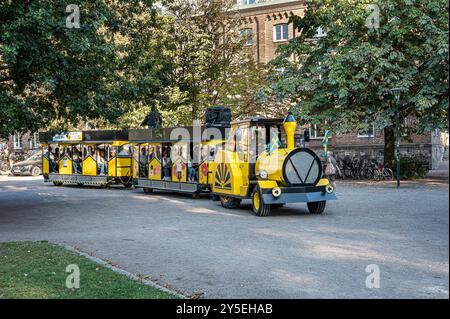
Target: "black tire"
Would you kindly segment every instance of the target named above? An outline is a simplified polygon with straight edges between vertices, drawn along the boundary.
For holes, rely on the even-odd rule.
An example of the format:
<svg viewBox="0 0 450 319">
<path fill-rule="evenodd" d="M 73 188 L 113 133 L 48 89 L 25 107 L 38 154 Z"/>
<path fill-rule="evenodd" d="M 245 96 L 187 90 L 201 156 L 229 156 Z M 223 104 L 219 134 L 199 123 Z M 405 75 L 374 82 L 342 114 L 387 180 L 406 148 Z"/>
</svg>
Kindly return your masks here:
<svg viewBox="0 0 450 319">
<path fill-rule="evenodd" d="M 149 188 L 144 188 L 144 193 L 148 194 L 153 193 L 153 189 Z"/>
<path fill-rule="evenodd" d="M 253 212 L 254 212 L 256 216 L 262 217 L 266 217 L 270 215 L 270 213 L 271 205 L 267 204 L 264 203 L 262 195 L 259 189 L 259 187 L 255 187 L 255 188 L 252 195 L 252 204 Z"/>
<path fill-rule="evenodd" d="M 34 176 L 38 176 L 42 174 L 42 171 L 40 167 L 36 166 L 34 166 L 31 171 L 31 175 Z"/>
<path fill-rule="evenodd" d="M 326 205 L 326 201 L 322 201 L 320 202 L 313 202 L 307 203 L 308 209 L 311 215 L 312 214 L 323 214 L 324 210 L 325 212 Z"/>
<path fill-rule="evenodd" d="M 235 209 L 239 207 L 241 203 L 242 200 L 240 199 L 235 198 L 226 196 L 220 196 L 220 199 L 222 207 L 229 209 Z"/>
</svg>

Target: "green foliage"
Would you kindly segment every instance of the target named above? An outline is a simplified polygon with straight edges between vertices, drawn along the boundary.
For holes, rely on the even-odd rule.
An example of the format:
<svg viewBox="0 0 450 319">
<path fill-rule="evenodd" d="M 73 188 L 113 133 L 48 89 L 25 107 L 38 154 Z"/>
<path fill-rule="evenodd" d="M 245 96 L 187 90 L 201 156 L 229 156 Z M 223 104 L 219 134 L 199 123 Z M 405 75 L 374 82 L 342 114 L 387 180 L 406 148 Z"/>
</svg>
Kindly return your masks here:
<svg viewBox="0 0 450 319">
<path fill-rule="evenodd" d="M 427 175 L 430 169 L 429 167 L 428 160 L 422 156 L 414 155 L 403 155 L 400 159 L 400 175 L 402 179 L 423 178 Z"/>
<path fill-rule="evenodd" d="M 218 105 L 225 105 L 232 108 L 234 117 L 259 114 L 267 110 L 266 106 L 258 97 L 258 91 L 264 84 L 266 80 L 266 69 L 254 60 L 253 52 L 244 46 L 245 38 L 240 35 L 243 24 L 242 17 L 233 9 L 237 1 L 231 0 L 198 0 L 194 6 L 193 1 L 173 0 L 164 2 L 168 14 L 172 17 L 170 33 L 173 45 L 172 58 L 174 66 L 171 76 L 171 86 L 165 90 L 165 99 L 161 99 L 161 109 L 166 125 L 191 125 L 193 120 L 203 119 L 205 111 L 209 106 Z"/>
<path fill-rule="evenodd" d="M 36 299 L 87 299 L 91 298 L 104 299 L 172 299 L 176 298 L 175 296 L 152 287 L 139 283 L 76 254 L 68 251 L 58 246 L 44 242 L 23 242 L 19 243 L 0 243 L 0 254 L 2 261 L 0 265 L 0 299 L 10 298 L 21 299 L 31 298 Z M 80 270 L 80 289 L 66 289 L 66 279 L 69 274 L 66 270 L 67 265 L 77 265 Z"/>
<path fill-rule="evenodd" d="M 429 131 L 435 128 L 448 129 L 448 84 L 449 77 L 448 54 L 448 2 L 444 0 L 380 0 L 375 2 L 371 0 L 307 0 L 308 9 L 304 17 L 295 16 L 291 19 L 294 27 L 302 31 L 299 36 L 280 49 L 280 56 L 273 62 L 273 66 L 280 71 L 271 73 L 272 90 L 281 98 L 295 103 L 294 110 L 299 116 L 317 124 L 327 122 L 334 131 L 343 132 L 364 128 L 373 123 L 382 128 L 390 126 L 394 123 L 395 110 L 389 90 L 395 87 L 402 88 L 401 120 L 409 117 L 420 119 L 417 123 L 416 132 Z M 380 28 L 369 28 L 366 24 L 370 21 L 368 5 L 376 4 L 380 10 Z M 322 38 L 313 38 L 320 26 L 327 32 L 327 36 Z"/>
<path fill-rule="evenodd" d="M 161 87 L 167 84 L 166 75 L 171 64 L 166 55 L 164 39 L 154 36 L 159 30 L 159 22 L 152 7 L 153 1 L 138 1 L 107 0 L 95 1 L 81 0 L 76 2 L 80 9 L 81 28 L 66 28 L 66 6 L 74 1 L 23 0 L 21 1 L 2 1 L 0 5 L 0 136 L 6 136 L 14 131 L 21 132 L 55 125 L 60 130 L 91 119 L 103 119 L 114 124 L 122 114 L 133 109 L 138 104 L 155 105 Z"/>
</svg>

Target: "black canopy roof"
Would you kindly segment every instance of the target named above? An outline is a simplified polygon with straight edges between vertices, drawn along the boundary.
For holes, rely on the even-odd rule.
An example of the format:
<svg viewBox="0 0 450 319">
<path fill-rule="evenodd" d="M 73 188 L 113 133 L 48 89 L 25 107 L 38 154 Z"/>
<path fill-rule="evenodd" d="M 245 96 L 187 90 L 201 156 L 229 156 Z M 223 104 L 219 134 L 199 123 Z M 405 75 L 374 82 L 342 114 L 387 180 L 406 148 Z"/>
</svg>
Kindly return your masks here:
<svg viewBox="0 0 450 319">
<path fill-rule="evenodd" d="M 187 142 L 203 142 L 215 139 L 221 139 L 223 140 L 228 138 L 229 128 L 221 127 L 212 127 L 201 126 L 197 127 L 164 128 L 160 129 L 149 129 L 131 130 L 129 133 L 129 142 L 144 143 L 152 142 L 161 143 L 171 143 L 184 141 Z"/>
</svg>

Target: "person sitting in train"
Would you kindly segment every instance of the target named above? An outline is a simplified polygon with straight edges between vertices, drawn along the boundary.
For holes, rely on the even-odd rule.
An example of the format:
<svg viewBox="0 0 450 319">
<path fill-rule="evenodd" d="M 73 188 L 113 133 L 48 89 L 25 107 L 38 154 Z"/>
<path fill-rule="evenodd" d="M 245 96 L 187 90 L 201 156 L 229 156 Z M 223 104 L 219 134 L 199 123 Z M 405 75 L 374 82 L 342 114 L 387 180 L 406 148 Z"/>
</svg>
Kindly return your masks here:
<svg viewBox="0 0 450 319">
<path fill-rule="evenodd" d="M 51 147 L 50 150 L 50 164 L 52 171 L 56 173 L 59 172 L 59 166 L 60 154 L 60 150 L 57 146 L 54 151 L 55 152 L 51 152 Z"/>
<path fill-rule="evenodd" d="M 82 169 L 82 156 L 80 151 L 76 146 L 73 151 L 73 170 L 74 174 L 77 174 L 81 173 Z"/>
<path fill-rule="evenodd" d="M 188 162 L 188 182 L 195 182 L 196 180 L 196 170 L 194 166 L 194 165 L 190 159 Z"/>
<path fill-rule="evenodd" d="M 171 179 L 172 162 L 170 158 L 167 153 L 168 152 L 165 152 L 162 159 L 163 169 L 163 180 L 171 181 L 172 177 Z"/>
<path fill-rule="evenodd" d="M 103 149 L 99 149 L 97 155 L 97 163 L 100 175 L 107 175 L 107 163 L 105 157 L 105 152 Z"/>
<path fill-rule="evenodd" d="M 147 150 L 145 147 L 141 149 L 140 162 L 140 167 L 141 177 L 148 177 L 148 169 L 147 169 L 149 161 L 148 158 Z"/>
</svg>

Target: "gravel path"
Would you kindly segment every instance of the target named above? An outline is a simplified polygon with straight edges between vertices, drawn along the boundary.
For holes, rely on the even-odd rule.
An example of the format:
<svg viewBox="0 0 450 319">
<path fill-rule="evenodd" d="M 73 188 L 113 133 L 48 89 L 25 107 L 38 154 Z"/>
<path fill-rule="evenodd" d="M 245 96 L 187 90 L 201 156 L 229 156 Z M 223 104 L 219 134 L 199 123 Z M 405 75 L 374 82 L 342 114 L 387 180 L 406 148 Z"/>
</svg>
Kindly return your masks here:
<svg viewBox="0 0 450 319">
<path fill-rule="evenodd" d="M 43 183 L 40 178 L 0 178 L 0 241 L 48 240 L 72 246 L 110 262 L 130 272 L 171 287 L 185 294 L 219 298 L 449 298 L 449 194 L 448 183 L 437 186 L 406 184 L 399 192 L 391 185 L 340 184 L 338 191 L 340 200 L 330 203 L 324 216 L 308 215 L 305 205 L 291 205 L 275 211 L 269 218 L 256 218 L 250 212 L 249 202 L 240 210 L 225 210 L 207 197 L 195 200 L 183 195 L 157 193 L 148 196 L 139 190 L 54 187 Z M 380 270 L 380 289 L 366 288 L 366 266 L 376 264 Z"/>
</svg>

